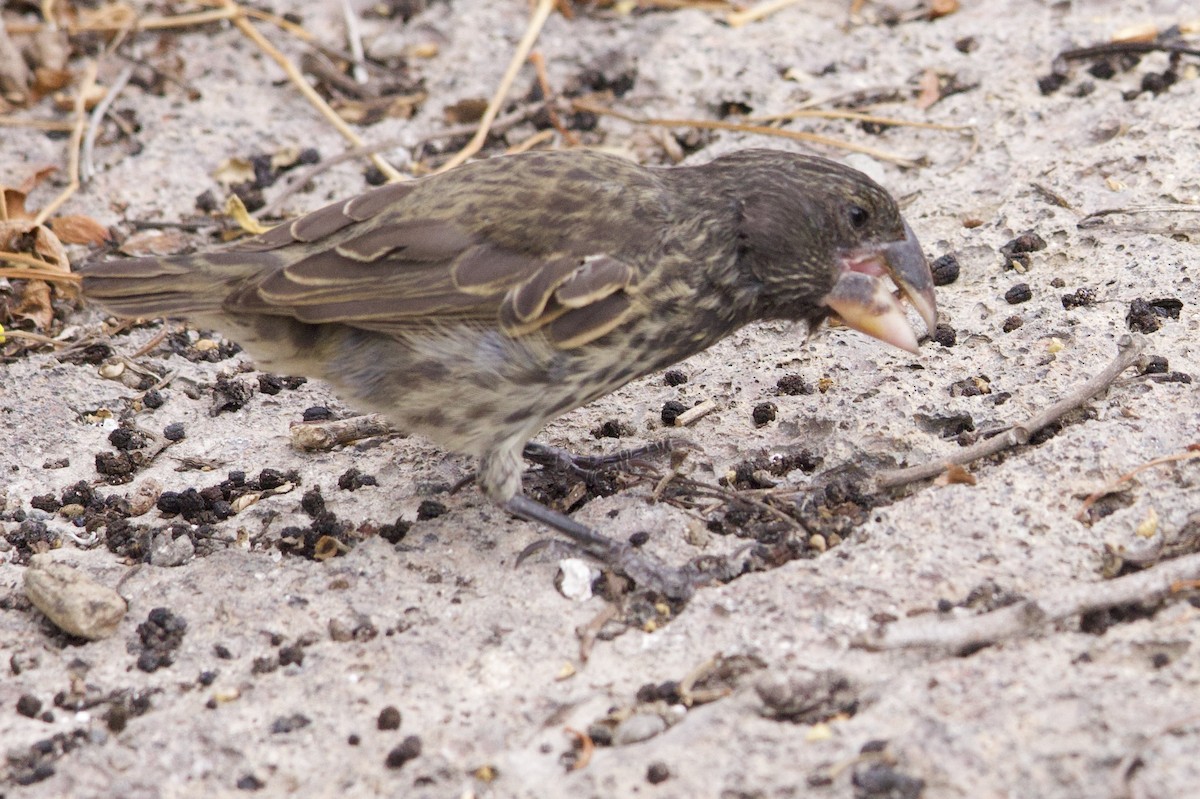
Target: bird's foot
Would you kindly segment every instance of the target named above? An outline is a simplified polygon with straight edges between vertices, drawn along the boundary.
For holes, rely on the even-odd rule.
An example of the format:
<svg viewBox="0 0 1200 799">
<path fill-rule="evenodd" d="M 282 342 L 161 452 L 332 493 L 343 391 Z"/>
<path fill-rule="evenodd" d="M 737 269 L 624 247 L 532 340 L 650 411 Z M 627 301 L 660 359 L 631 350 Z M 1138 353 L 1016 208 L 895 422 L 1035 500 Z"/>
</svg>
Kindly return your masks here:
<svg viewBox="0 0 1200 799">
<path fill-rule="evenodd" d="M 594 456 L 580 456 L 563 449 L 530 441 L 525 445 L 522 455 L 526 460 L 549 469 L 570 473 L 587 479 L 604 468 L 619 468 L 629 466 L 643 460 L 669 453 L 694 448 L 693 444 L 682 439 L 667 438 L 644 446 L 623 450 L 610 454 Z"/>
<path fill-rule="evenodd" d="M 658 592 L 670 600 L 685 602 L 694 594 L 696 588 L 708 582 L 711 577 L 692 564 L 681 567 L 673 567 L 627 543 L 613 540 L 563 514 L 553 510 L 519 493 L 505 503 L 505 509 L 519 517 L 546 525 L 567 537 L 579 550 L 630 579 L 643 588 Z M 540 541 L 527 548 L 518 557 L 518 565 L 530 555 L 544 548 L 548 542 Z"/>
</svg>

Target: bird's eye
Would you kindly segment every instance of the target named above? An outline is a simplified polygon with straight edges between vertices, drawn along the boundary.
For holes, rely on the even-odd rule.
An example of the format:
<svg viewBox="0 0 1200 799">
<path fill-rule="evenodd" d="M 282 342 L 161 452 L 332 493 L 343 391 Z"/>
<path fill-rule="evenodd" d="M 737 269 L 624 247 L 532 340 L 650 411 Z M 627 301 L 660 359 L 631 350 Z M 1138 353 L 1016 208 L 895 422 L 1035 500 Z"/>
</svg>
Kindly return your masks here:
<svg viewBox="0 0 1200 799">
<path fill-rule="evenodd" d="M 848 211 L 848 215 L 851 226 L 856 229 L 860 229 L 866 225 L 869 220 L 869 212 L 865 209 L 858 205 L 850 205 Z"/>
</svg>

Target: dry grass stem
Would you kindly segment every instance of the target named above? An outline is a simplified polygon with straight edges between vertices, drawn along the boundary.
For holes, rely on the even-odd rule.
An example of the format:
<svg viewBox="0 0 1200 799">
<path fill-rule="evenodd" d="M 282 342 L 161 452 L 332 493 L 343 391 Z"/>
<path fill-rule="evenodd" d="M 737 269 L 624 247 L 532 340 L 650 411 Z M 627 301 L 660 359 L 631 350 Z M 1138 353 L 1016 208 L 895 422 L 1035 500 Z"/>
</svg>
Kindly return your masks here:
<svg viewBox="0 0 1200 799">
<path fill-rule="evenodd" d="M 1143 471 L 1162 465 L 1200 458 L 1200 444 L 1194 444 L 1186 450 L 1157 458 L 1140 465 L 1112 481 L 1088 496 L 1076 516 L 1077 520 L 1083 521 L 1092 505 L 1101 498 L 1112 493 L 1122 485 Z"/>
<path fill-rule="evenodd" d="M 767 1 L 744 11 L 729 13 L 726 17 L 726 21 L 729 26 L 736 28 L 765 18 L 801 1 L 799 0 L 765 0 Z"/>
<path fill-rule="evenodd" d="M 438 172 L 447 171 L 462 164 L 482 149 L 490 129 L 521 68 L 525 63 L 545 23 L 555 6 L 555 0 L 538 0 L 524 35 L 519 43 L 495 93 L 491 99 L 480 121 L 475 134 L 467 145 L 439 168 Z"/>
<path fill-rule="evenodd" d="M 75 98 L 73 112 L 75 120 L 68 146 L 68 185 L 47 205 L 35 216 L 34 225 L 41 225 L 76 192 L 80 185 L 79 174 L 81 145 L 87 119 L 86 100 L 96 82 L 97 66 L 95 60 L 88 60 Z"/>
<path fill-rule="evenodd" d="M 292 61 L 265 38 L 242 13 L 235 13 L 230 18 L 236 27 L 279 65 L 291 81 L 326 120 L 330 122 L 341 135 L 357 147 L 361 147 L 364 143 L 358 135 L 325 101 L 309 83 Z M 373 163 L 389 180 L 399 180 L 403 175 L 381 156 L 376 153 L 370 156 Z M 233 0 L 224 0 L 228 8 L 240 11 L 240 6 Z"/>
</svg>

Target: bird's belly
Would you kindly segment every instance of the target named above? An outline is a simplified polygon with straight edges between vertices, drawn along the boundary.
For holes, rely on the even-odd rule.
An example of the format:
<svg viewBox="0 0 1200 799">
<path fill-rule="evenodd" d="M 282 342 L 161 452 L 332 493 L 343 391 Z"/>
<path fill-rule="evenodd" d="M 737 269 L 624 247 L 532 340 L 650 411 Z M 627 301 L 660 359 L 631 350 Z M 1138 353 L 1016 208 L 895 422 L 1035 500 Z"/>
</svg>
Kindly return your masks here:
<svg viewBox="0 0 1200 799">
<path fill-rule="evenodd" d="M 384 413 L 403 431 L 420 434 L 449 449 L 480 456 L 507 440 L 527 440 L 549 420 L 598 396 L 581 390 L 573 378 L 577 371 L 571 356 L 536 342 L 518 342 L 496 331 L 459 326 L 448 329 L 398 337 L 343 327 L 321 343 L 330 355 L 323 377 L 336 386 L 345 398 L 363 409 Z"/>
</svg>

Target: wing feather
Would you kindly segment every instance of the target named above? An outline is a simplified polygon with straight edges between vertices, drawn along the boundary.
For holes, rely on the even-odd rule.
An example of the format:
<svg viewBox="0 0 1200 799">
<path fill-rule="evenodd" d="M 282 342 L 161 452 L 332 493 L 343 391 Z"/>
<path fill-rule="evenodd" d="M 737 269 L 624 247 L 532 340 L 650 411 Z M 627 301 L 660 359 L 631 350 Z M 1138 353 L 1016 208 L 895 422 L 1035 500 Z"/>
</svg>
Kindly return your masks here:
<svg viewBox="0 0 1200 799">
<path fill-rule="evenodd" d="M 620 202 L 630 174 L 647 174 L 613 159 L 601 162 L 614 173 L 598 179 L 567 170 L 536 204 L 527 199 L 514 205 L 477 201 L 480 188 L 497 187 L 514 178 L 509 166 L 479 167 L 482 179 L 469 198 L 457 198 L 438 188 L 438 178 L 389 185 L 317 211 L 232 248 L 221 255 L 232 262 L 241 253 L 273 251 L 275 266 L 246 275 L 231 288 L 222 306 L 228 311 L 287 316 L 309 323 L 338 323 L 399 335 L 456 322 L 494 323 L 513 338 L 541 333 L 554 346 L 566 349 L 582 346 L 610 332 L 628 318 L 644 265 L 653 261 L 652 254 L 628 253 L 626 241 L 654 241 L 654 235 L 592 223 L 589 202 Z M 627 202 L 644 202 L 637 213 L 621 214 L 653 231 L 659 206 L 644 201 L 648 192 Z M 577 214 L 593 235 L 564 236 L 565 214 Z"/>
</svg>

